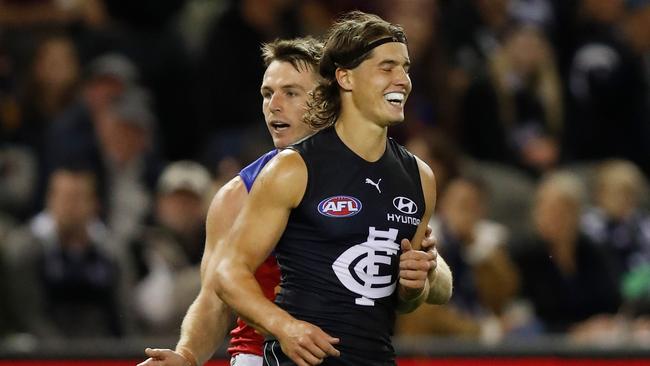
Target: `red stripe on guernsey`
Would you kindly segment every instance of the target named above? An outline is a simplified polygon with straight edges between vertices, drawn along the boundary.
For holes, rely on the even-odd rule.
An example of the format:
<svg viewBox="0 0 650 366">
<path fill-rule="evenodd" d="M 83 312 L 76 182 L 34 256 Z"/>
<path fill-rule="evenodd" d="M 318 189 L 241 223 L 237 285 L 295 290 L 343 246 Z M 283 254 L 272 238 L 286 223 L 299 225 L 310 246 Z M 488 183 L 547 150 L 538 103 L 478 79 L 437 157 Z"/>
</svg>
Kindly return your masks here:
<svg viewBox="0 0 650 366">
<path fill-rule="evenodd" d="M 231 356 L 239 354 L 250 354 L 262 356 L 263 354 L 262 349 L 264 337 L 257 332 L 240 318 L 237 318 L 237 327 L 230 332 L 231 339 L 228 351 Z M 275 297 L 275 288 L 279 285 L 280 277 L 280 271 L 275 258 L 272 254 L 266 260 L 258 269 L 255 274 L 255 278 L 259 283 L 265 296 L 269 299 L 273 301 Z"/>
</svg>

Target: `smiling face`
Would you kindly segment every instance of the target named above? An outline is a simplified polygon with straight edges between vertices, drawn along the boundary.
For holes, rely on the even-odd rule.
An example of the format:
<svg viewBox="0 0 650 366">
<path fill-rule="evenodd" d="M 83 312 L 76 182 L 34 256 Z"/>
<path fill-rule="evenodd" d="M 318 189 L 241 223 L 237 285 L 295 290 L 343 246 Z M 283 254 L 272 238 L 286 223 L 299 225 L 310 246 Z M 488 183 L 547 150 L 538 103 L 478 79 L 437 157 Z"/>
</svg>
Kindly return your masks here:
<svg viewBox="0 0 650 366">
<path fill-rule="evenodd" d="M 263 112 L 266 123 L 276 148 L 283 148 L 314 132 L 308 125 L 303 122 L 302 118 L 306 110 L 306 104 L 309 97 L 309 92 L 315 87 L 317 82 L 316 75 L 311 68 L 302 64 L 298 71 L 291 63 L 282 61 L 273 61 L 268 67 L 265 73 L 260 90 L 263 98 Z"/>
<path fill-rule="evenodd" d="M 386 126 L 404 121 L 404 105 L 412 87 L 410 78 L 408 74 L 410 62 L 406 45 L 398 42 L 391 42 L 379 46 L 374 49 L 371 56 L 354 69 L 350 70 L 350 77 L 353 104 L 362 116 L 382 126 Z"/>
</svg>

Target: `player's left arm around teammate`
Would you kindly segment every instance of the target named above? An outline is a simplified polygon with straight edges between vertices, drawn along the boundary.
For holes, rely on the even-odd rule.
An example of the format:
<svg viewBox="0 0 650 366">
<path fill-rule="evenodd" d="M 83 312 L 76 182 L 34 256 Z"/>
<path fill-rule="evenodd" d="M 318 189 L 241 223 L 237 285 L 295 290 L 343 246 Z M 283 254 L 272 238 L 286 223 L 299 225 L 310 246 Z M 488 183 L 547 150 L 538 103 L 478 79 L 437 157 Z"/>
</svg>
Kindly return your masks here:
<svg viewBox="0 0 650 366">
<path fill-rule="evenodd" d="M 435 253 L 427 251 L 421 251 L 421 244 L 425 236 L 429 220 L 434 210 L 436 199 L 436 192 L 435 179 L 432 170 L 423 162 L 420 159 L 416 158 L 418 165 L 425 202 L 425 211 L 417 230 L 412 240 L 403 239 L 401 243 L 402 247 L 402 254 L 400 257 L 399 302 L 397 311 L 403 313 L 411 312 L 426 300 L 429 294 L 429 280 L 428 276 L 429 270 L 433 267 L 435 259 Z"/>
</svg>

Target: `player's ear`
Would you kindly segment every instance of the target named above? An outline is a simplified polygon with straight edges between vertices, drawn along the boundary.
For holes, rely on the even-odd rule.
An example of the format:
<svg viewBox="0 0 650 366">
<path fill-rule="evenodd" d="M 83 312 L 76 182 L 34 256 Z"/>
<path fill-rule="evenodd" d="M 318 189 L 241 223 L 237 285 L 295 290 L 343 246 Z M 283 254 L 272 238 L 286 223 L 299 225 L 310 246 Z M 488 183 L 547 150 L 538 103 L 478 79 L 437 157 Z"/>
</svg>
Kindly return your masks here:
<svg viewBox="0 0 650 366">
<path fill-rule="evenodd" d="M 351 71 L 350 69 L 341 68 L 337 68 L 335 72 L 335 75 L 338 83 L 340 87 L 346 91 L 351 91 L 352 89 L 353 82 L 352 78 Z"/>
</svg>

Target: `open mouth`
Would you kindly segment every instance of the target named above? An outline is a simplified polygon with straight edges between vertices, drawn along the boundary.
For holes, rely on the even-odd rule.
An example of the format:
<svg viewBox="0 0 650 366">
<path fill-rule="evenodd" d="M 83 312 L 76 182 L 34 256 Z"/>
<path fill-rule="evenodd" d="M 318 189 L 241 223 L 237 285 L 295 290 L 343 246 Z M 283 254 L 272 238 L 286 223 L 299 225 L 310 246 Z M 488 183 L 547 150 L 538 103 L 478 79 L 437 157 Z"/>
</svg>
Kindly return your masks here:
<svg viewBox="0 0 650 366">
<path fill-rule="evenodd" d="M 279 121 L 274 121 L 269 123 L 272 129 L 276 132 L 280 132 L 289 128 L 290 126 L 289 124 Z"/>
<path fill-rule="evenodd" d="M 405 94 L 401 92 L 391 92 L 384 95 L 385 100 L 386 100 L 391 104 L 395 106 L 402 106 L 404 102 L 405 98 Z"/>
</svg>

